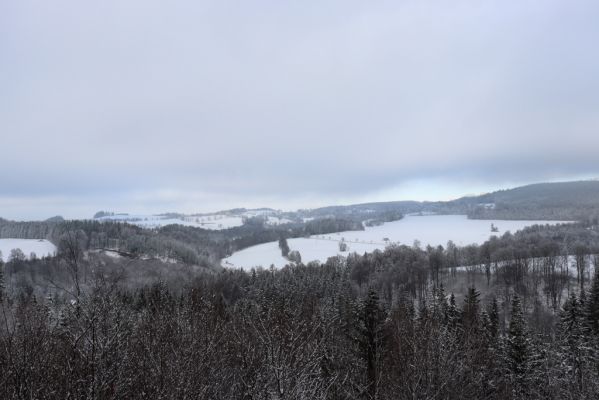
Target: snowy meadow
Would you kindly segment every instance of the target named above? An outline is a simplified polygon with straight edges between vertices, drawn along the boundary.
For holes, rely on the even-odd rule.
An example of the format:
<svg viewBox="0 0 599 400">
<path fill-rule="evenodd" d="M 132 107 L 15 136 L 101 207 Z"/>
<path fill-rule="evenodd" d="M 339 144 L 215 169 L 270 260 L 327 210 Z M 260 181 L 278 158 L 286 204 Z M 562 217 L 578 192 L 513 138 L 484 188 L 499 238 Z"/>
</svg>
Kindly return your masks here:
<svg viewBox="0 0 599 400">
<path fill-rule="evenodd" d="M 349 231 L 323 235 L 315 235 L 308 238 L 296 238 L 287 240 L 291 251 L 295 250 L 299 252 L 304 263 L 312 261 L 324 262 L 330 257 L 338 255 L 344 256 L 354 252 L 360 254 L 378 249 L 382 249 L 391 244 L 399 244 L 412 245 L 416 240 L 423 246 L 446 245 L 449 240 L 460 246 L 471 244 L 481 244 L 493 235 L 501 236 L 506 232 L 513 232 L 535 224 L 555 224 L 564 222 L 550 221 L 478 220 L 469 219 L 463 215 L 427 215 L 425 216 L 407 216 L 400 220 L 373 227 L 366 227 L 364 231 Z M 222 260 L 223 267 L 249 269 L 260 266 L 267 268 L 273 265 L 278 269 L 290 263 L 282 255 L 277 242 L 271 242 L 251 247 L 237 252 Z M 339 242 L 344 242 L 347 247 L 346 251 L 341 252 Z M 496 227 L 496 232 L 491 232 L 491 226 Z"/>
<path fill-rule="evenodd" d="M 5 262 L 9 260 L 12 249 L 19 249 L 22 251 L 26 258 L 30 258 L 31 254 L 35 253 L 36 257 L 42 257 L 55 255 L 56 249 L 55 245 L 46 240 L 39 239 L 0 239 L 0 250 L 1 254 L 0 258 Z"/>
</svg>

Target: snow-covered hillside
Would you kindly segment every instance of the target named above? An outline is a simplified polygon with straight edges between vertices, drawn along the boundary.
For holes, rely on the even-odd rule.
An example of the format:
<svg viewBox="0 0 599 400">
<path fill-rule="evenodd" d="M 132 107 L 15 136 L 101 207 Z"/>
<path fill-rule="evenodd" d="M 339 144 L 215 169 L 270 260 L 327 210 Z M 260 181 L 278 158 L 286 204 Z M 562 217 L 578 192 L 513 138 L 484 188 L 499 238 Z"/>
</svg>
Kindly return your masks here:
<svg viewBox="0 0 599 400">
<path fill-rule="evenodd" d="M 46 240 L 28 239 L 0 239 L 0 250 L 2 254 L 2 260 L 7 262 L 13 249 L 20 249 L 28 259 L 31 255 L 31 253 L 35 253 L 36 257 L 40 258 L 41 257 L 54 255 L 56 251 L 56 247 L 50 242 Z"/>
<path fill-rule="evenodd" d="M 267 223 L 271 225 L 277 225 L 291 222 L 290 220 L 280 217 L 276 211 L 272 210 L 247 210 L 239 212 L 228 212 L 208 214 L 186 215 L 155 215 L 133 214 L 123 214 L 107 215 L 94 219 L 100 221 L 117 221 L 124 222 L 146 228 L 157 228 L 168 225 L 175 224 L 190 226 L 211 230 L 219 230 L 237 227 L 243 225 L 245 219 L 250 218 L 261 217 L 265 218 Z"/>
</svg>

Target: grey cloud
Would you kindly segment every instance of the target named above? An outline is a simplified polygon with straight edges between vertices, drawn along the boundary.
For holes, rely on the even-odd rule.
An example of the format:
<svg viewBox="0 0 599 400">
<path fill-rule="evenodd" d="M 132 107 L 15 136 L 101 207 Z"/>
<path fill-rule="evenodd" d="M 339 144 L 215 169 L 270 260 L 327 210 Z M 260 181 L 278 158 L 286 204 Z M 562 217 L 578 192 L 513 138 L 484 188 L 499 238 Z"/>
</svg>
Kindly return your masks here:
<svg viewBox="0 0 599 400">
<path fill-rule="evenodd" d="M 2 153 L 0 160 L 0 199 L 28 198 L 27 210 L 5 205 L 5 213 L 31 213 L 37 198 L 54 198 L 52 205 L 59 208 L 64 195 L 90 209 L 112 201 L 122 208 L 162 207 L 206 209 L 228 204 L 288 205 L 299 198 L 318 203 L 365 198 L 413 179 L 454 181 L 466 191 L 469 183 L 486 185 L 585 176 L 599 173 L 594 154 L 599 145 L 599 56 L 594 49 L 599 33 L 596 18 L 599 8 L 593 1 L 523 1 L 519 3 L 415 1 L 365 3 L 349 1 L 299 2 L 141 1 L 122 2 L 111 0 L 92 5 L 73 1 L 40 2 L 27 0 L 0 4 L 0 129 Z M 154 193 L 171 193 L 164 198 Z"/>
</svg>

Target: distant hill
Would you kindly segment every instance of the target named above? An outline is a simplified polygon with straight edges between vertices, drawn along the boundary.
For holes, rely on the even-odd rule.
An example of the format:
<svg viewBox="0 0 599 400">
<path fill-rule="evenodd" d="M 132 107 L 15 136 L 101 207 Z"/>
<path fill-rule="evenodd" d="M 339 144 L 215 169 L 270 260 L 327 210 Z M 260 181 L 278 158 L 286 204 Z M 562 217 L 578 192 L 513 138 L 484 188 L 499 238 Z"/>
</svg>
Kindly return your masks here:
<svg viewBox="0 0 599 400">
<path fill-rule="evenodd" d="M 360 219 L 366 219 L 369 214 L 374 215 L 383 213 L 398 212 L 403 214 L 426 213 L 453 214 L 467 214 L 470 218 L 479 219 L 506 219 L 569 220 L 583 220 L 599 218 L 599 181 L 579 181 L 575 182 L 543 183 L 529 185 L 507 190 L 503 190 L 477 196 L 469 196 L 450 201 L 429 202 L 401 201 L 357 204 L 344 206 L 332 206 L 302 211 L 305 215 L 313 217 L 333 216 Z"/>
<path fill-rule="evenodd" d="M 414 201 L 393 201 L 389 202 L 377 202 L 338 206 L 330 206 L 308 210 L 301 210 L 300 212 L 310 217 L 316 218 L 334 215 L 340 217 L 344 216 L 347 217 L 361 216 L 368 217 L 369 214 L 375 214 L 393 211 L 400 211 L 403 213 L 417 212 L 421 211 L 425 203 Z"/>
<path fill-rule="evenodd" d="M 58 215 L 49 218 L 44 221 L 47 222 L 64 222 L 65 220 L 62 216 Z"/>
<path fill-rule="evenodd" d="M 279 221 L 299 223 L 315 219 L 338 218 L 355 222 L 367 221 L 374 224 L 397 220 L 408 214 L 428 213 L 445 214 L 465 214 L 474 219 L 550 220 L 574 221 L 591 220 L 599 220 L 599 181 L 576 181 L 574 182 L 542 183 L 528 185 L 507 190 L 502 190 L 477 196 L 468 196 L 450 201 L 392 201 L 330 206 L 313 209 L 306 209 L 293 212 L 283 212 L 267 208 L 255 209 L 240 208 L 213 213 L 185 215 L 177 213 L 168 213 L 154 216 L 169 220 L 163 223 L 180 223 L 179 220 L 196 219 L 204 217 L 238 217 L 239 221 L 232 225 L 217 221 L 224 228 L 243 225 L 242 218 L 269 214 L 283 219 Z M 144 221 L 150 218 L 130 216 L 123 218 L 121 214 L 116 214 L 100 210 L 93 218 L 109 218 L 119 216 L 118 220 L 126 219 Z M 201 225 L 202 228 L 211 228 L 207 225 Z"/>
<path fill-rule="evenodd" d="M 470 217 L 484 219 L 488 218 L 519 219 L 529 218 L 534 219 L 579 220 L 599 217 L 599 181 L 578 181 L 576 182 L 542 183 L 529 185 L 508 190 L 503 190 L 479 196 L 463 198 L 454 202 L 467 206 L 467 212 Z"/>
</svg>

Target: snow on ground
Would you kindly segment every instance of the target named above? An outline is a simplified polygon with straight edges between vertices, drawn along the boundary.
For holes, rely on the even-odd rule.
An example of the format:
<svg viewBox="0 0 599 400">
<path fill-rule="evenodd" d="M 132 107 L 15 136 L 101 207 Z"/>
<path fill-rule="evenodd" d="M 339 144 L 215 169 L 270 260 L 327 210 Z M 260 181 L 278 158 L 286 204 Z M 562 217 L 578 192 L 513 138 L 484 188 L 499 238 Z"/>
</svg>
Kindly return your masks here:
<svg viewBox="0 0 599 400">
<path fill-rule="evenodd" d="M 196 216 L 186 216 L 179 218 L 170 218 L 158 215 L 116 215 L 97 218 L 98 221 L 114 221 L 125 222 L 145 228 L 157 228 L 168 225 L 175 224 L 197 227 L 205 229 L 216 230 L 225 229 L 243 225 L 242 216 L 233 216 L 222 214 L 212 214 L 214 215 Z"/>
<path fill-rule="evenodd" d="M 32 251 L 39 258 L 46 256 L 53 256 L 56 251 L 56 247 L 50 242 L 46 240 L 30 239 L 0 239 L 0 250 L 2 254 L 2 260 L 6 262 L 9 258 L 12 249 L 20 249 L 28 259 Z"/>
<path fill-rule="evenodd" d="M 125 222 L 145 228 L 157 228 L 168 225 L 176 224 L 201 228 L 211 230 L 219 230 L 242 226 L 244 217 L 266 216 L 268 225 L 277 225 L 291 222 L 290 220 L 273 215 L 268 215 L 268 211 L 258 210 L 253 211 L 251 210 L 243 213 L 233 215 L 231 214 L 218 214 L 182 216 L 178 218 L 170 218 L 159 215 L 155 215 L 127 214 L 106 216 L 95 219 L 99 221 L 114 221 Z"/>
<path fill-rule="evenodd" d="M 280 217 L 274 216 L 268 216 L 267 219 L 267 224 L 272 225 L 278 225 L 282 224 L 291 223 L 292 221 L 288 219 Z"/>
<path fill-rule="evenodd" d="M 213 214 L 215 215 L 200 216 L 196 216 L 184 217 L 184 221 L 192 224 L 189 226 L 194 226 L 204 228 L 202 229 L 217 230 L 226 229 L 243 225 L 243 216 L 234 216 L 222 214 Z"/>
<path fill-rule="evenodd" d="M 554 271 L 559 272 L 567 266 L 568 275 L 572 277 L 577 277 L 578 272 L 576 258 L 576 256 L 570 255 L 566 257 L 557 257 Z M 585 259 L 585 265 L 584 270 L 585 280 L 590 281 L 594 275 L 595 267 L 592 258 L 587 256 Z M 546 261 L 546 258 L 530 258 L 528 261 L 529 270 L 537 269 L 541 269 Z M 478 265 L 474 266 L 460 266 L 455 269 L 464 272 L 471 272 L 484 273 L 485 269 L 485 265 Z M 491 265 L 493 269 L 496 265 L 499 269 L 511 263 L 509 262 L 501 261 Z"/>
<path fill-rule="evenodd" d="M 254 267 L 263 267 L 268 268 L 271 264 L 278 268 L 290 263 L 282 255 L 277 242 L 270 242 L 263 244 L 253 246 L 236 253 L 222 261 L 222 265 L 226 267 L 235 268 L 242 267 L 249 270 Z"/>
<path fill-rule="evenodd" d="M 484 242 L 492 235 L 500 236 L 507 231 L 514 232 L 528 226 L 536 224 L 549 224 L 561 223 L 554 221 L 515 221 L 493 220 L 472 220 L 463 215 L 426 215 L 424 216 L 406 216 L 402 220 L 386 223 L 380 226 L 368 227 L 363 231 L 349 231 L 288 240 L 290 249 L 299 251 L 304 263 L 316 260 L 324 263 L 328 257 L 339 255 L 346 255 L 352 252 L 361 254 L 379 249 L 384 249 L 389 243 L 397 243 L 411 245 L 418 239 L 422 246 L 431 245 L 446 245 L 450 239 L 457 245 L 479 244 Z M 240 251 L 223 260 L 222 266 L 249 269 L 260 265 L 268 267 L 272 264 L 276 267 L 281 267 L 289 263 L 282 256 L 277 242 L 272 242 L 251 247 Z M 343 238 L 350 250 L 343 253 L 339 253 L 339 241 Z M 499 231 L 495 233 L 491 233 L 491 224 L 495 225 Z"/>
</svg>

